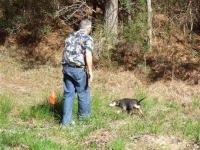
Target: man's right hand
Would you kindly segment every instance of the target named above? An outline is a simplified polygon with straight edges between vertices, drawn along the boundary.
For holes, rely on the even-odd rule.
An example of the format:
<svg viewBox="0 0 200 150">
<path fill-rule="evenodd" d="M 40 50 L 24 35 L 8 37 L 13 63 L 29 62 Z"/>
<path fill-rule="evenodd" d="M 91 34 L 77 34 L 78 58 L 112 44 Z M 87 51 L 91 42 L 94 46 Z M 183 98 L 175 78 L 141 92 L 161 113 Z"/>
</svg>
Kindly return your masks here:
<svg viewBox="0 0 200 150">
<path fill-rule="evenodd" d="M 88 72 L 88 84 L 90 88 L 90 85 L 93 80 L 93 73 L 92 72 Z"/>
</svg>

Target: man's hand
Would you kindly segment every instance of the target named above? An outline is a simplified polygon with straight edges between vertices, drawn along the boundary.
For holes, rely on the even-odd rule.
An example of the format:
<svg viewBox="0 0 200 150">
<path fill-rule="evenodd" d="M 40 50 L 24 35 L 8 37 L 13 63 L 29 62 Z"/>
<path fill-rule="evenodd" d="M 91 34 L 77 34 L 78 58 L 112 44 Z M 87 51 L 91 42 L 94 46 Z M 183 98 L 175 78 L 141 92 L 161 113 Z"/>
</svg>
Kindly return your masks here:
<svg viewBox="0 0 200 150">
<path fill-rule="evenodd" d="M 88 84 L 90 88 L 90 85 L 93 80 L 93 73 L 92 72 L 88 72 Z"/>
<path fill-rule="evenodd" d="M 91 52 L 88 50 L 86 50 L 86 60 L 88 75 L 88 84 L 90 87 L 90 83 L 91 83 L 93 79 L 92 66 L 92 52 Z"/>
</svg>

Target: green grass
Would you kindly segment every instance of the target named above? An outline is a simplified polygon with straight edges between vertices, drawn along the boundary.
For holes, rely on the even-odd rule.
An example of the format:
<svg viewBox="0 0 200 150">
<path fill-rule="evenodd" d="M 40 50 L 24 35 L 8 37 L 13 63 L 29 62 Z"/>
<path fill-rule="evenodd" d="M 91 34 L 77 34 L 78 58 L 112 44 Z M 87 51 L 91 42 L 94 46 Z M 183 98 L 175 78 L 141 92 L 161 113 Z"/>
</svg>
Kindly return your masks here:
<svg viewBox="0 0 200 150">
<path fill-rule="evenodd" d="M 112 149 L 116 150 L 120 150 L 125 148 L 126 143 L 126 139 L 122 137 L 118 137 L 107 146 L 114 148 Z"/>
<path fill-rule="evenodd" d="M 35 120 L 49 121 L 54 122 L 54 120 L 57 118 L 54 118 L 54 114 L 52 106 L 49 105 L 51 104 L 40 104 L 42 105 L 33 106 L 28 109 L 29 108 L 21 110 L 19 114 L 19 116 L 22 120 L 26 121 L 34 119 Z"/>
<path fill-rule="evenodd" d="M 197 141 L 198 142 L 199 142 L 200 128 L 200 124 L 199 120 L 193 119 L 194 118 L 185 120 L 184 125 L 183 134 L 185 138 L 189 138 L 193 139 L 195 137 Z"/>
<path fill-rule="evenodd" d="M 132 135 L 153 134 L 167 134 L 181 136 L 185 139 L 198 142 L 200 142 L 200 124 L 197 118 L 190 118 L 184 117 L 183 109 L 180 103 L 174 102 L 160 102 L 155 98 L 148 98 L 142 102 L 145 117 L 141 117 L 137 111 L 131 116 L 125 113 L 116 113 L 119 109 L 115 107 L 111 108 L 106 105 L 110 102 L 108 97 L 99 99 L 97 95 L 93 97 L 92 106 L 92 114 L 90 118 L 80 122 L 75 114 L 74 116 L 76 122 L 76 126 L 71 126 L 63 131 L 56 126 L 59 124 L 60 112 L 59 112 L 62 107 L 62 93 L 58 97 L 57 105 L 54 106 L 54 112 L 52 112 L 52 107 L 46 100 L 44 103 L 29 107 L 20 111 L 16 119 L 9 115 L 13 107 L 12 99 L 3 95 L 0 102 L 1 114 L 1 124 L 5 127 L 7 123 L 10 125 L 2 129 L 0 141 L 1 149 L 8 147 L 12 148 L 17 147 L 24 146 L 24 145 L 33 150 L 60 149 L 95 149 L 99 147 L 94 141 L 88 145 L 84 145 L 86 139 L 100 129 L 105 129 L 116 134 L 110 142 L 109 140 L 105 147 L 112 147 L 112 149 L 119 150 L 124 149 L 127 144 L 131 143 L 130 138 Z M 192 109 L 199 109 L 199 103 L 195 99 L 191 105 Z M 12 121 L 22 120 L 25 124 L 14 125 Z M 75 99 L 74 110 L 74 114 L 77 110 L 77 99 Z M 64 142 L 60 143 L 59 138 L 64 139 Z M 33 121 L 35 126 L 30 122 Z M 57 140 L 54 138 L 59 137 Z"/>
<path fill-rule="evenodd" d="M 28 133 L 28 130 L 27 132 L 23 131 L 15 131 L 14 133 L 10 132 L 7 132 L 5 131 L 0 133 L 1 145 L 0 149 L 3 149 L 7 147 L 13 148 L 16 147 L 24 146 L 29 147 L 33 150 L 45 150 L 49 149 L 50 150 L 59 149 L 63 149 L 63 150 L 69 147 L 70 146 L 61 145 L 54 142 L 43 137 L 36 135 Z M 72 148 L 72 145 L 71 146 Z"/>
<path fill-rule="evenodd" d="M 110 86 L 106 81 L 91 91 L 92 99 L 92 113 L 89 119 L 79 121 L 77 115 L 77 98 L 75 99 L 73 113 L 76 124 L 63 130 L 59 130 L 59 124 L 62 117 L 62 106 L 63 100 L 62 93 L 62 89 L 56 89 L 57 99 L 56 103 L 53 107 L 49 102 L 49 97 L 52 89 L 49 89 L 49 85 L 41 80 L 41 82 L 48 86 L 35 91 L 34 87 L 26 93 L 13 92 L 8 90 L 0 95 L 0 150 L 9 149 L 21 149 L 25 148 L 35 150 L 64 150 L 107 149 L 122 150 L 127 148 L 132 149 L 137 149 L 138 142 L 133 141 L 132 137 L 135 136 L 152 135 L 175 136 L 181 139 L 200 144 L 200 129 L 199 116 L 198 114 L 200 107 L 199 95 L 194 96 L 192 100 L 183 105 L 183 104 L 177 101 L 168 100 L 157 97 L 149 96 L 149 89 L 139 84 L 136 87 L 132 86 L 135 98 L 139 99 L 146 97 L 141 103 L 144 113 L 144 118 L 135 109 L 133 115 L 129 115 L 125 112 L 119 114 L 120 109 L 116 107 L 109 107 L 108 105 L 110 101 L 119 97 L 123 93 L 118 93 L 114 90 L 110 91 L 106 88 Z M 45 76 L 49 77 L 50 72 L 43 72 Z M 151 146 L 156 149 L 160 148 L 155 145 Z M 34 71 L 31 71 L 31 76 L 35 75 Z M 144 149 L 150 145 L 142 145 Z M 27 78 L 30 78 L 29 74 L 25 74 Z M 54 82 L 50 78 L 48 81 Z M 162 148 L 166 150 L 171 148 Z M 48 93 L 46 92 L 46 88 L 48 89 Z"/>
<path fill-rule="evenodd" d="M 0 123 L 3 124 L 9 122 L 9 113 L 10 113 L 12 109 L 14 104 L 11 98 L 5 95 L 0 95 Z"/>
</svg>

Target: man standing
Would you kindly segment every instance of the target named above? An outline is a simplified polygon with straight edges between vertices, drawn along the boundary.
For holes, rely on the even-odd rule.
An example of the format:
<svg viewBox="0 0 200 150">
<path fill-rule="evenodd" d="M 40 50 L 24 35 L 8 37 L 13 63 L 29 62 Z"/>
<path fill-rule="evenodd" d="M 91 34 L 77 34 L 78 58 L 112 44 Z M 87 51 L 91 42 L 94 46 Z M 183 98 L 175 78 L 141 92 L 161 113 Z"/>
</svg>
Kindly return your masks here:
<svg viewBox="0 0 200 150">
<path fill-rule="evenodd" d="M 80 26 L 79 30 L 71 34 L 65 41 L 65 49 L 63 52 L 62 62 L 63 68 L 62 72 L 63 72 L 64 99 L 63 108 L 63 116 L 61 126 L 64 126 L 70 124 L 74 124 L 72 111 L 75 96 L 76 92 L 78 96 L 78 115 L 79 119 L 83 119 L 88 117 L 91 113 L 91 105 L 90 92 L 89 85 L 93 78 L 92 67 L 92 53 L 94 44 L 93 41 L 92 37 L 89 35 L 91 31 L 91 26 L 92 24 L 90 20 L 86 19 L 80 22 Z"/>
</svg>

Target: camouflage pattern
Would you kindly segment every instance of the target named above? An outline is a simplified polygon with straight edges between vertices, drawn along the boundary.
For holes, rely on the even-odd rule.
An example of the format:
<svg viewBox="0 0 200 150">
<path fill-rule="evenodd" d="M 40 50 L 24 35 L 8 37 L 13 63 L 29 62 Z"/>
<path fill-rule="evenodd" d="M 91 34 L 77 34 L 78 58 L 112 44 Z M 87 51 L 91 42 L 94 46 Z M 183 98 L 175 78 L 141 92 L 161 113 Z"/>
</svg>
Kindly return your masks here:
<svg viewBox="0 0 200 150">
<path fill-rule="evenodd" d="M 62 61 L 61 63 L 64 65 L 65 64 L 83 66 L 85 66 L 85 51 L 88 50 L 92 52 L 93 51 L 93 47 L 94 45 L 92 37 L 86 33 L 85 33 L 83 29 L 81 29 L 76 32 L 69 35 L 70 36 L 66 38 L 65 43 L 65 48 L 63 52 Z"/>
</svg>

